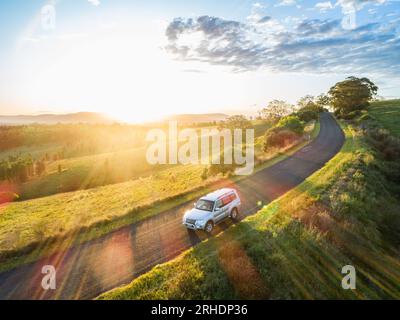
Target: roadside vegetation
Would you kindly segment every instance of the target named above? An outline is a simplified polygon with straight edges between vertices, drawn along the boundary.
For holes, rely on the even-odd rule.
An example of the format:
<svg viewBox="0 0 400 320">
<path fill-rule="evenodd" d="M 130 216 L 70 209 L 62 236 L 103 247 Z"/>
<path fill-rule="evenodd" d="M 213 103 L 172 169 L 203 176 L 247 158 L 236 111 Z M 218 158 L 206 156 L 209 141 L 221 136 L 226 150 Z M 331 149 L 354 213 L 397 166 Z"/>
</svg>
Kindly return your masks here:
<svg viewBox="0 0 400 320">
<path fill-rule="evenodd" d="M 358 118 L 351 122 L 341 121 L 346 137 L 345 144 L 340 152 L 323 168 L 308 178 L 302 184 L 249 217 L 215 237 L 209 239 L 169 262 L 157 266 L 128 285 L 103 294 L 98 299 L 342 299 L 400 299 L 400 191 L 398 187 L 400 180 L 400 170 L 398 159 L 387 155 L 384 142 L 394 139 L 381 127 L 364 116 L 364 121 Z M 344 265 L 354 265 L 357 273 L 357 290 L 344 290 L 341 285 L 342 277 L 341 270 Z M 399 152 L 400 142 L 390 142 L 392 148 Z M 379 114 L 378 105 L 371 105 L 369 110 Z M 375 130 L 380 130 L 381 134 L 377 136 Z M 366 110 L 360 117 L 370 112 Z"/>
<path fill-rule="evenodd" d="M 383 125 L 386 129 L 390 131 L 391 134 L 396 136 L 400 138 L 400 128 L 399 124 L 400 114 L 400 109 L 399 107 L 400 103 L 400 99 L 395 100 L 391 100 L 377 101 L 373 102 L 372 107 L 368 109 L 368 114 L 364 115 L 362 119 L 368 118 L 376 121 L 379 125 Z"/>
</svg>

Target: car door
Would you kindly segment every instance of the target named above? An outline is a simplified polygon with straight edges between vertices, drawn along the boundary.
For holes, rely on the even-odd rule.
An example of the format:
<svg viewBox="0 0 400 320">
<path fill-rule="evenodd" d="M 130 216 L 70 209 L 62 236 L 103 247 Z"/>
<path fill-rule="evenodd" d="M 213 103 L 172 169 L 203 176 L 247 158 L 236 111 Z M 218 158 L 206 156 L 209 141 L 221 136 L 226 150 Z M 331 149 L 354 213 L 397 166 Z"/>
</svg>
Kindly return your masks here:
<svg viewBox="0 0 400 320">
<path fill-rule="evenodd" d="M 224 209 L 224 205 L 222 201 L 222 199 L 220 199 L 216 201 L 214 212 L 214 219 L 216 223 L 224 218 L 224 213 L 225 213 Z"/>
<path fill-rule="evenodd" d="M 231 207 L 232 199 L 230 195 L 227 195 L 221 198 L 222 204 L 222 210 L 221 208 L 222 214 L 222 219 L 230 216 Z"/>
</svg>

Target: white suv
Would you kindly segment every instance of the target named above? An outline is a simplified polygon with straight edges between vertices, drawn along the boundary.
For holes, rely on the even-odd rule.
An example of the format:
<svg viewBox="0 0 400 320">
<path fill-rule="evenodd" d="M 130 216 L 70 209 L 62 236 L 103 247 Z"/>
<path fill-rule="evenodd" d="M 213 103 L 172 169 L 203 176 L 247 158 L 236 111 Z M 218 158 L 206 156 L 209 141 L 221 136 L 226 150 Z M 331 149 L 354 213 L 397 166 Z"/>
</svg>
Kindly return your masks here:
<svg viewBox="0 0 400 320">
<path fill-rule="evenodd" d="M 236 219 L 238 215 L 238 208 L 241 202 L 236 189 L 225 188 L 213 192 L 201 198 L 194 204 L 194 208 L 186 212 L 183 217 L 183 225 L 190 229 L 197 230 L 204 230 L 210 234 L 213 229 L 214 225 L 226 218 L 231 217 L 232 219 Z"/>
</svg>

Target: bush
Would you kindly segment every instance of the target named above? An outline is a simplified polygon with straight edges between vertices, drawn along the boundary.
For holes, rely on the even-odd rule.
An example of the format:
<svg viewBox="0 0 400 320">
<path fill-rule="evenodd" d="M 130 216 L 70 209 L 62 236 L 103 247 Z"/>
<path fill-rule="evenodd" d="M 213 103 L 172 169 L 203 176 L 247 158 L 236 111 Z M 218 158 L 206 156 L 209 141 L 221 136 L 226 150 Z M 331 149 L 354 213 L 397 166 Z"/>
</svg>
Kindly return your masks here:
<svg viewBox="0 0 400 320">
<path fill-rule="evenodd" d="M 0 192 L 0 204 L 11 202 L 18 200 L 19 197 L 18 194 L 11 192 Z"/>
<path fill-rule="evenodd" d="M 308 122 L 312 120 L 317 120 L 318 118 L 319 112 L 311 110 L 299 110 L 299 111 L 294 114 L 300 119 L 300 120 L 304 122 Z"/>
<path fill-rule="evenodd" d="M 346 120 L 351 120 L 361 115 L 361 111 L 359 110 L 355 110 L 357 111 L 353 111 L 346 114 L 339 114 L 340 117 Z"/>
<path fill-rule="evenodd" d="M 299 135 L 290 130 L 278 128 L 273 128 L 269 130 L 268 130 L 265 135 L 264 146 L 264 151 L 267 151 L 269 148 L 274 147 L 282 148 L 292 143 L 298 139 Z"/>
<path fill-rule="evenodd" d="M 294 115 L 296 115 L 300 120 L 304 122 L 308 122 L 312 120 L 317 120 L 319 116 L 319 112 L 320 113 L 325 111 L 323 107 L 317 103 L 311 101 L 297 111 Z"/>
<path fill-rule="evenodd" d="M 208 175 L 213 176 L 214 176 L 220 173 L 223 175 L 229 175 L 233 174 L 236 169 L 237 168 L 235 164 L 226 164 L 223 163 L 219 164 L 211 164 L 208 170 Z"/>
<path fill-rule="evenodd" d="M 384 129 L 368 129 L 367 132 L 368 141 L 374 148 L 380 152 L 384 160 L 391 161 L 398 160 L 400 157 L 400 139 L 394 137 L 390 135 L 388 131 Z"/>
<path fill-rule="evenodd" d="M 304 123 L 300 120 L 298 116 L 292 115 L 291 115 L 281 119 L 277 124 L 275 127 L 289 130 L 299 135 L 303 133 L 304 129 Z"/>
<path fill-rule="evenodd" d="M 204 168 L 203 173 L 202 171 L 201 178 L 202 180 L 206 180 L 208 177 L 208 169 L 206 168 Z"/>
</svg>

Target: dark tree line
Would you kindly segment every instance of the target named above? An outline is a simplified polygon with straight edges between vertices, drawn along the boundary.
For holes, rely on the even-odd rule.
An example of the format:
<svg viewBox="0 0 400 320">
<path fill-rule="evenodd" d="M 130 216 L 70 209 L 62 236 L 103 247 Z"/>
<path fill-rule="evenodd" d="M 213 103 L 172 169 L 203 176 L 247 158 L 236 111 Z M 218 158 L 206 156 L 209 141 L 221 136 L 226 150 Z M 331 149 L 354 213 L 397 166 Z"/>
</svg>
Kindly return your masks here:
<svg viewBox="0 0 400 320">
<path fill-rule="evenodd" d="M 10 181 L 19 182 L 26 182 L 30 177 L 37 176 L 41 176 L 45 172 L 46 168 L 46 160 L 42 159 L 34 161 L 31 156 L 22 157 L 18 156 L 11 156 L 6 160 L 0 160 L 0 181 L 6 180 Z"/>
</svg>

